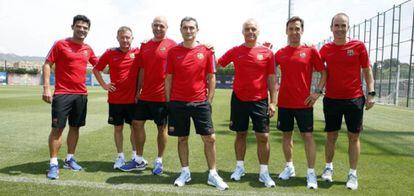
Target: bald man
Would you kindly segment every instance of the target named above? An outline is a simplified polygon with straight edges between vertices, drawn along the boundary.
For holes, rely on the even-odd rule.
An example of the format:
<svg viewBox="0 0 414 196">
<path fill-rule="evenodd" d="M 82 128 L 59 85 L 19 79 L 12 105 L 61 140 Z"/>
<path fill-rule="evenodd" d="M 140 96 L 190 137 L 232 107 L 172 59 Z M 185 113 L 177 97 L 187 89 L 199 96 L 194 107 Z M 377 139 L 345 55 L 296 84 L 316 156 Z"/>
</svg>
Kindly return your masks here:
<svg viewBox="0 0 414 196">
<path fill-rule="evenodd" d="M 160 175 L 163 171 L 162 157 L 164 152 L 167 141 L 167 115 L 165 101 L 166 103 L 164 87 L 165 73 L 164 68 L 168 52 L 171 48 L 177 45 L 176 42 L 166 37 L 168 26 L 166 18 L 162 16 L 159 16 L 154 18 L 152 25 L 153 38 L 150 40 L 141 44 L 140 51 L 137 59 L 140 69 L 136 95 L 137 105 L 132 123 L 135 130 L 134 136 L 136 143 L 137 155 L 135 161 L 132 161 L 128 164 L 120 168 L 126 172 L 135 169 L 140 170 L 144 170 L 146 166 L 146 162 L 143 158 L 143 151 L 146 138 L 145 129 L 145 124 L 146 120 L 153 120 L 157 126 L 158 132 L 157 140 L 158 154 L 153 164 L 153 168 L 152 173 L 155 175 Z"/>
<path fill-rule="evenodd" d="M 349 28 L 349 18 L 345 13 L 340 13 L 333 16 L 330 28 L 334 38 L 333 42 L 325 44 L 320 51 L 322 61 L 326 63 L 327 73 L 328 77 L 326 83 L 326 94 L 323 101 L 325 120 L 325 130 L 327 137 L 325 148 L 325 154 L 326 166 L 321 176 L 324 180 L 332 182 L 333 170 L 332 160 L 334 155 L 335 145 L 342 122 L 343 115 L 345 117 L 345 121 L 348 131 L 349 146 L 348 148 L 350 168 L 346 185 L 347 188 L 354 190 L 358 188 L 358 181 L 356 169 L 360 151 L 360 146 L 359 135 L 363 128 L 362 124 L 364 105 L 366 110 L 372 108 L 375 102 L 374 80 L 367 50 L 363 42 L 356 40 L 351 40 L 345 36 Z M 367 90 L 367 95 L 365 96 L 362 88 L 361 73 L 361 69 L 365 79 Z"/>
<path fill-rule="evenodd" d="M 263 183 L 267 187 L 275 187 L 275 183 L 269 175 L 268 168 L 268 164 L 270 149 L 268 140 L 269 130 L 269 118 L 273 116 L 275 112 L 276 102 L 276 80 L 274 60 L 274 56 L 271 50 L 261 45 L 257 41 L 260 31 L 259 27 L 256 21 L 252 19 L 248 19 L 243 25 L 242 32 L 245 41 L 244 43 L 229 50 L 218 60 L 218 64 L 223 67 L 228 65 L 233 61 L 235 72 L 231 104 L 230 129 L 236 132 L 235 147 L 235 151 L 237 163 L 234 172 L 230 178 L 235 181 L 239 181 L 245 174 L 244 161 L 246 149 L 246 145 L 247 131 L 249 123 L 249 116 L 252 120 L 257 143 L 257 152 L 260 164 L 260 170 L 259 181 Z M 270 101 L 268 97 L 268 91 L 270 95 Z"/>
</svg>

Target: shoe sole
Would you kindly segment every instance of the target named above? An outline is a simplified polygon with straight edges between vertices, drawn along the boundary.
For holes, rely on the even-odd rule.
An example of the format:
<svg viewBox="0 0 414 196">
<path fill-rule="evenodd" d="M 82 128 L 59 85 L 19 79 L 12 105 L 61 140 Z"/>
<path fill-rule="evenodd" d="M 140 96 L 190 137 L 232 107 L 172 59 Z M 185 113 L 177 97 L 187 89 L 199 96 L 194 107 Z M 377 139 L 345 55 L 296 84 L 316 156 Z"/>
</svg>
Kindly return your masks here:
<svg viewBox="0 0 414 196">
<path fill-rule="evenodd" d="M 233 177 L 230 178 L 231 180 L 236 181 L 240 181 L 241 180 L 241 177 L 245 176 L 245 173 L 243 173 L 240 177 L 239 179 L 237 179 Z"/>
<path fill-rule="evenodd" d="M 48 177 L 47 175 L 47 178 L 51 180 L 56 180 L 60 178 L 58 177 L 54 177 L 56 178 Z"/>
<path fill-rule="evenodd" d="M 307 186 L 308 189 L 317 189 L 319 187 L 312 185 L 311 186 Z"/>
<path fill-rule="evenodd" d="M 264 181 L 259 178 L 259 182 L 264 183 L 264 185 L 268 188 L 272 188 L 276 186 L 277 185 L 269 185 L 264 182 Z"/>
<path fill-rule="evenodd" d="M 146 169 L 146 167 L 142 168 L 125 169 L 120 168 L 118 169 L 125 172 L 134 171 L 141 171 Z"/>
<path fill-rule="evenodd" d="M 219 190 L 222 191 L 227 190 L 229 187 L 222 188 L 218 187 L 215 185 L 213 185 L 215 184 L 209 181 L 207 181 L 207 184 L 215 187 Z"/>
<path fill-rule="evenodd" d="M 72 167 L 65 165 L 62 167 L 65 169 L 69 169 L 73 171 L 81 171 L 82 169 L 82 168 L 77 170 L 72 168 Z"/>
<path fill-rule="evenodd" d="M 51 180 L 54 180 L 59 179 L 59 176 L 53 177 L 49 177 L 47 174 L 47 178 Z"/>
<path fill-rule="evenodd" d="M 352 190 L 357 190 L 357 188 L 352 188 L 348 186 L 346 186 L 347 189 Z"/>
<path fill-rule="evenodd" d="M 291 178 L 291 177 L 295 177 L 296 176 L 295 173 L 286 178 L 278 177 L 279 179 L 283 180 L 287 180 Z"/>
<path fill-rule="evenodd" d="M 185 185 L 187 183 L 191 181 L 191 176 L 190 178 L 186 180 L 184 184 L 182 185 L 181 186 L 176 183 L 173 184 L 176 186 L 181 187 Z"/>
<path fill-rule="evenodd" d="M 152 170 L 152 174 L 155 175 L 162 175 L 163 171 L 162 171 L 158 173 L 157 173 L 153 171 Z"/>
<path fill-rule="evenodd" d="M 333 179 L 331 178 L 325 178 L 321 177 L 323 181 L 324 180 L 326 182 L 333 182 Z"/>
</svg>

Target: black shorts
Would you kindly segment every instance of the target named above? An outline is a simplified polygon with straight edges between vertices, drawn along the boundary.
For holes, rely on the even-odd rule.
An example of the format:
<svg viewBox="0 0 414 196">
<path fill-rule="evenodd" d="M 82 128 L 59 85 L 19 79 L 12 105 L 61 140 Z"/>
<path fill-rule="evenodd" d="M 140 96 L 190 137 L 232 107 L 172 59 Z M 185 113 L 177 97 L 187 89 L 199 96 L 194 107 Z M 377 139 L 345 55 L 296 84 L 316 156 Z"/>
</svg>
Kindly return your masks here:
<svg viewBox="0 0 414 196">
<path fill-rule="evenodd" d="M 243 131 L 247 131 L 249 123 L 249 117 L 251 118 L 253 125 L 253 131 L 260 133 L 269 133 L 269 126 L 268 103 L 268 98 L 262 100 L 256 101 L 242 101 L 238 99 L 233 91 L 231 101 L 231 107 L 230 124 L 229 126 L 230 130 L 238 132 Z"/>
<path fill-rule="evenodd" d="M 155 102 L 139 100 L 136 105 L 136 108 L 133 120 L 154 120 L 155 124 L 158 126 L 166 125 L 167 123 L 167 110 L 165 102 Z"/>
<path fill-rule="evenodd" d="M 288 132 L 293 131 L 294 125 L 294 119 L 296 119 L 297 125 L 301 133 L 302 132 L 313 132 L 313 108 L 296 109 L 282 108 L 278 107 L 278 113 L 277 128 L 283 132 Z"/>
<path fill-rule="evenodd" d="M 124 125 L 124 123 L 131 124 L 132 118 L 134 114 L 135 108 L 136 107 L 135 104 L 113 104 L 109 103 L 109 111 L 108 124 L 113 124 L 111 125 L 117 126 Z"/>
<path fill-rule="evenodd" d="M 171 101 L 168 105 L 168 110 L 169 114 L 168 119 L 168 134 L 172 136 L 177 136 L 181 137 L 185 136 L 189 136 L 190 126 L 190 117 L 192 118 L 197 134 L 204 135 L 209 135 L 214 134 L 213 122 L 211 116 L 212 112 L 210 103 L 206 101 L 200 102 L 191 102 Z"/>
<path fill-rule="evenodd" d="M 52 107 L 52 128 L 65 128 L 67 119 L 69 120 L 69 126 L 74 127 L 80 127 L 85 125 L 86 116 L 87 110 L 87 95 L 71 94 L 59 94 L 53 96 Z"/>
<path fill-rule="evenodd" d="M 324 107 L 323 107 L 325 119 L 325 131 L 329 132 L 330 131 L 337 131 L 341 129 L 342 120 L 342 116 L 345 116 L 345 122 L 347 126 L 348 131 L 353 133 L 357 133 L 361 132 L 363 128 L 362 123 L 363 125 L 363 114 L 365 101 L 365 97 L 363 95 L 362 97 L 351 99 L 331 99 L 326 97 L 323 99 L 323 103 Z"/>
</svg>

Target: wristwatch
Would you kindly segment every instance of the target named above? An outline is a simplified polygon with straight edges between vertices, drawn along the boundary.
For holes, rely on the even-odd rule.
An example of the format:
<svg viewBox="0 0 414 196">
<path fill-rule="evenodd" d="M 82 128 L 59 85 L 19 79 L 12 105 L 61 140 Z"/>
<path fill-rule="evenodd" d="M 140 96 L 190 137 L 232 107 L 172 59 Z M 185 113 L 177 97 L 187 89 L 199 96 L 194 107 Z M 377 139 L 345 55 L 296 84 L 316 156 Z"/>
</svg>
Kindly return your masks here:
<svg viewBox="0 0 414 196">
<path fill-rule="evenodd" d="M 322 95 L 324 93 L 322 89 L 318 88 L 315 88 L 314 91 L 314 93 L 317 93 Z"/>
<path fill-rule="evenodd" d="M 376 96 L 376 92 L 374 91 L 370 91 L 372 92 L 368 92 L 368 96 L 369 95 L 373 97 Z"/>
</svg>

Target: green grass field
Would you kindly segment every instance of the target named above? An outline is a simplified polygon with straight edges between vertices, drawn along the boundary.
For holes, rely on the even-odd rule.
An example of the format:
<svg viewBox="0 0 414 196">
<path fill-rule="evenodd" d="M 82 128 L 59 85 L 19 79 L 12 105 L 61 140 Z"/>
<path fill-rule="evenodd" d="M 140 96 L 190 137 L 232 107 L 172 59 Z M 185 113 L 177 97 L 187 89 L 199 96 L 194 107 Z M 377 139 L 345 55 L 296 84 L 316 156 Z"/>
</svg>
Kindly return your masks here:
<svg viewBox="0 0 414 196">
<path fill-rule="evenodd" d="M 85 170 L 80 172 L 76 172 L 60 169 L 60 179 L 55 181 L 48 180 L 45 176 L 49 161 L 47 140 L 50 129 L 50 106 L 41 100 L 41 87 L 11 86 L 0 86 L 0 195 L 62 195 L 66 194 L 83 195 L 147 195 L 192 194 L 215 195 L 219 194 L 244 195 L 263 195 L 272 194 L 301 195 L 305 194 L 342 195 L 354 194 L 365 195 L 414 195 L 414 110 L 378 105 L 365 114 L 364 122 L 365 128 L 361 136 L 362 148 L 358 171 L 360 187 L 356 192 L 345 189 L 346 176 L 348 171 L 347 144 L 346 130 L 341 132 L 334 160 L 335 174 L 333 183 L 327 183 L 318 179 L 319 190 L 306 190 L 306 163 L 303 144 L 297 130 L 294 137 L 294 160 L 297 176 L 287 181 L 276 180 L 278 174 L 285 167 L 281 147 L 281 133 L 276 130 L 276 118 L 271 119 L 271 155 L 269 168 L 271 175 L 276 181 L 277 187 L 272 189 L 266 188 L 257 180 L 259 168 L 256 152 L 256 144 L 254 134 L 250 131 L 248 142 L 247 156 L 245 161 L 247 174 L 240 182 L 229 182 L 229 177 L 235 165 L 235 159 L 233 147 L 234 133 L 228 130 L 229 116 L 230 90 L 217 90 L 213 106 L 213 117 L 217 138 L 217 161 L 219 173 L 230 186 L 229 191 L 221 192 L 207 185 L 207 169 L 201 138 L 192 131 L 190 138 L 190 168 L 192 172 L 192 181 L 184 187 L 179 188 L 172 185 L 180 170 L 176 147 L 177 139 L 170 136 L 164 159 L 165 173 L 161 176 L 152 176 L 150 170 L 156 154 L 156 130 L 153 122 L 147 122 L 147 141 L 143 155 L 150 163 L 150 168 L 141 172 L 122 172 L 113 170 L 112 167 L 116 154 L 113 138 L 113 128 L 107 124 L 107 114 L 106 93 L 98 87 L 90 88 L 87 122 L 86 127 L 82 128 L 77 150 L 76 157 Z M 323 131 L 324 124 L 320 100 L 315 108 L 315 139 L 317 143 L 317 155 L 316 170 L 319 176 L 324 166 L 324 147 L 325 135 Z M 124 146 L 126 157 L 130 157 L 129 130 L 124 130 Z M 60 166 L 66 154 L 66 146 L 64 143 L 59 154 Z"/>
</svg>

